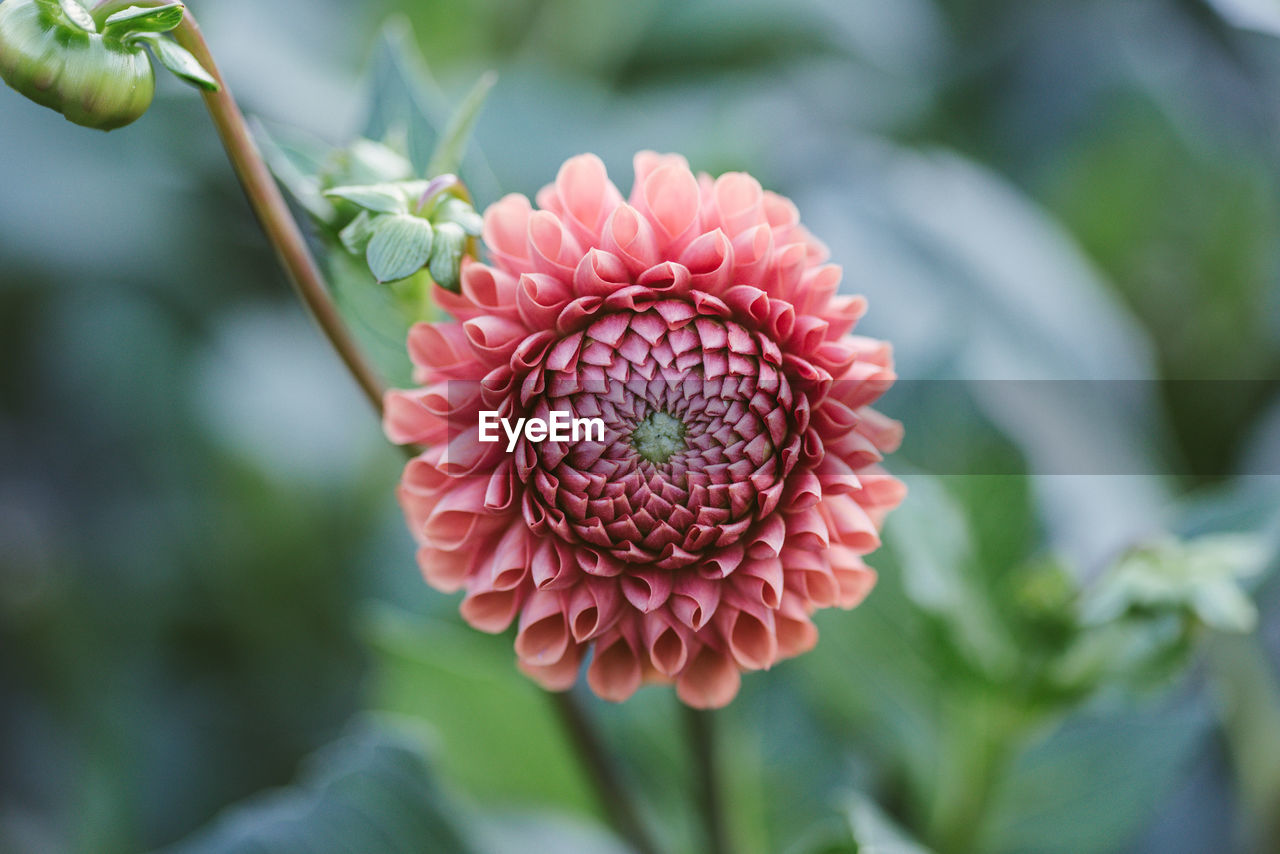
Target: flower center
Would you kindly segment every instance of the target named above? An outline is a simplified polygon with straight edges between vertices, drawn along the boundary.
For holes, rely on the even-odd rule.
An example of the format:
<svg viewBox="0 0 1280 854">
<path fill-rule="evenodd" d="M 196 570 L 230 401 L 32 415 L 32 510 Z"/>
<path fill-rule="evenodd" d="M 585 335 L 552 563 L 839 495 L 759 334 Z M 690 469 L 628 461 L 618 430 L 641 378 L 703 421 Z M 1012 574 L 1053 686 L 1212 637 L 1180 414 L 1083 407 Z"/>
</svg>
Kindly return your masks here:
<svg viewBox="0 0 1280 854">
<path fill-rule="evenodd" d="M 686 427 L 680 420 L 664 412 L 655 410 L 645 417 L 636 427 L 631 435 L 633 446 L 642 457 L 655 464 L 665 463 L 675 454 L 686 447 L 684 439 Z"/>
</svg>

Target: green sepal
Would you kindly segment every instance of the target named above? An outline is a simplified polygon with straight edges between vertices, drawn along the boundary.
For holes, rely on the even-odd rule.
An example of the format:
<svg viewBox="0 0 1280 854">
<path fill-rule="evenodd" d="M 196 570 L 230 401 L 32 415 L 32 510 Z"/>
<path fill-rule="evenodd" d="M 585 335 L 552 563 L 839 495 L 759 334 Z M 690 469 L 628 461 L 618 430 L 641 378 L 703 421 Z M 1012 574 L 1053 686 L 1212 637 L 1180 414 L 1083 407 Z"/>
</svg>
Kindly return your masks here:
<svg viewBox="0 0 1280 854">
<path fill-rule="evenodd" d="M 164 6 L 154 7 L 132 6 L 109 16 L 104 23 L 102 31 L 104 36 L 123 39 L 137 33 L 156 33 L 169 32 L 181 24 L 186 9 L 182 3 L 172 3 Z"/>
<path fill-rule="evenodd" d="M 371 272 L 379 282 L 391 282 L 406 278 L 424 267 L 430 257 L 433 243 L 434 230 L 428 221 L 406 214 L 380 216 L 366 251 L 366 259 Z"/>
<path fill-rule="evenodd" d="M 329 198 L 343 199 L 374 213 L 397 214 L 409 214 L 409 204 L 407 196 L 400 186 L 393 184 L 374 184 L 363 186 L 338 186 L 325 191 L 324 195 Z"/>
<path fill-rule="evenodd" d="M 443 288 L 456 292 L 460 289 L 460 264 L 466 248 L 467 235 L 461 226 L 453 222 L 444 222 L 436 225 L 434 243 L 428 263 L 428 268 L 433 280 Z"/>
<path fill-rule="evenodd" d="M 349 224 L 340 231 L 339 238 L 345 249 L 353 255 L 358 255 L 364 252 L 372 236 L 378 219 L 366 210 L 362 210 Z"/>
<path fill-rule="evenodd" d="M 98 33 L 98 28 L 92 16 L 85 7 L 75 0 L 59 0 L 59 7 L 67 20 L 76 27 L 87 33 Z"/>
<path fill-rule="evenodd" d="M 177 77 L 204 90 L 216 92 L 220 87 L 214 78 L 191 53 L 176 43 L 155 33 L 142 32 L 131 35 L 130 43 L 145 43 L 150 46 L 159 62 Z"/>
<path fill-rule="evenodd" d="M 483 219 L 469 203 L 455 196 L 450 195 L 440 200 L 432 215 L 434 221 L 456 223 L 468 235 L 472 237 L 479 237 L 483 230 Z"/>
</svg>

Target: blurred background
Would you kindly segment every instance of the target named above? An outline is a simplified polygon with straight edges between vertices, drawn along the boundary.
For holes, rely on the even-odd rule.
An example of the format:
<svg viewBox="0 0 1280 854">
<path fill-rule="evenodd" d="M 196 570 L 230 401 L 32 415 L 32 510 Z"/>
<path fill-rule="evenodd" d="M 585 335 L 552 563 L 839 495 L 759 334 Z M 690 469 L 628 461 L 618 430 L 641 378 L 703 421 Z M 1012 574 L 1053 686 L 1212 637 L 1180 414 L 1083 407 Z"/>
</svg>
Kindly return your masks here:
<svg viewBox="0 0 1280 854">
<path fill-rule="evenodd" d="M 851 851 L 841 822 L 892 821 L 940 852 L 1274 851 L 1280 834 L 1280 592 L 1274 546 L 1245 583 L 1260 614 L 1254 630 L 1230 635 L 1181 620 L 1169 645 L 1149 626 L 1142 641 L 1177 660 L 1158 675 L 1112 672 L 1054 695 L 1034 679 L 1079 630 L 1072 603 L 1130 546 L 1154 536 L 1241 532 L 1273 544 L 1280 513 L 1280 13 L 1264 0 L 894 0 L 650 0 L 608 4 L 593 0 L 192 0 L 224 73 L 248 113 L 336 146 L 378 128 L 378 102 L 405 72 L 406 29 L 382 26 L 402 14 L 447 104 L 490 67 L 502 74 L 476 129 L 478 202 L 539 188 L 567 156 L 593 150 L 626 189 L 634 150 L 678 151 L 709 173 L 742 168 L 791 198 L 872 307 L 861 329 L 894 341 L 903 384 L 884 408 L 907 423 L 908 443 L 890 466 L 908 477 L 914 496 L 873 561 L 883 582 L 863 609 L 823 615 L 818 651 L 747 680 L 743 696 L 723 717 L 738 848 L 757 853 Z M 164 78 L 158 103 L 137 125 L 106 135 L 78 128 L 0 88 L 0 852 L 146 852 L 302 849 L 263 841 L 364 781 L 422 770 L 441 788 L 413 792 L 426 805 L 446 802 L 492 850 L 617 851 L 543 697 L 514 672 L 508 640 L 459 629 L 454 602 L 422 584 L 391 488 L 403 461 L 284 283 L 193 93 Z M 698 851 L 670 692 L 650 688 L 623 708 L 594 703 L 653 822 L 683 850 Z M 1028 405 L 999 384 L 1011 380 L 1123 383 L 1122 405 Z M 1054 460 L 1064 435 L 1097 455 L 1083 472 Z M 977 838 L 948 837 L 946 810 L 972 811 Z M 373 719 L 399 722 L 394 739 Z"/>
</svg>

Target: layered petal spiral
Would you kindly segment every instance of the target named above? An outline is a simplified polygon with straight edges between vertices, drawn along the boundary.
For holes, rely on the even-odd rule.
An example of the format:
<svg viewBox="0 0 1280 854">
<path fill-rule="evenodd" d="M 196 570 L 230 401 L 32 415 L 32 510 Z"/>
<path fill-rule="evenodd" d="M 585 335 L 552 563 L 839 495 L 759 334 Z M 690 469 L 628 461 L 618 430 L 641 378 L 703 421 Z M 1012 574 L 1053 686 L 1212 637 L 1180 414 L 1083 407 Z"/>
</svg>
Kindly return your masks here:
<svg viewBox="0 0 1280 854">
<path fill-rule="evenodd" d="M 827 262 L 827 249 L 802 226 L 795 206 L 745 174 L 695 175 L 682 157 L 643 152 L 635 157 L 635 185 L 624 199 L 593 154 L 571 158 L 535 201 L 511 194 L 491 206 L 483 217 L 488 263 L 466 262 L 459 294 L 436 288 L 435 298 L 455 320 L 414 326 L 408 344 L 419 387 L 387 394 L 384 427 L 392 441 L 426 448 L 406 468 L 398 491 L 427 581 L 441 591 L 462 591 L 461 615 L 488 633 L 516 626 L 515 651 L 521 668 L 549 690 L 565 690 L 577 680 L 585 660 L 588 685 L 601 697 L 620 702 L 647 682 L 670 682 L 688 705 L 717 708 L 736 696 L 742 674 L 811 649 L 818 637 L 810 618 L 818 608 L 856 606 L 876 581 L 863 558 L 878 547 L 882 519 L 903 497 L 905 488 L 879 465 L 901 439 L 901 427 L 871 407 L 895 380 L 890 345 L 851 332 L 867 306 L 862 298 L 837 294 L 841 269 Z M 604 431 L 542 441 L 523 433 L 511 443 L 481 441 L 481 413 L 508 419 L 593 419 Z"/>
</svg>

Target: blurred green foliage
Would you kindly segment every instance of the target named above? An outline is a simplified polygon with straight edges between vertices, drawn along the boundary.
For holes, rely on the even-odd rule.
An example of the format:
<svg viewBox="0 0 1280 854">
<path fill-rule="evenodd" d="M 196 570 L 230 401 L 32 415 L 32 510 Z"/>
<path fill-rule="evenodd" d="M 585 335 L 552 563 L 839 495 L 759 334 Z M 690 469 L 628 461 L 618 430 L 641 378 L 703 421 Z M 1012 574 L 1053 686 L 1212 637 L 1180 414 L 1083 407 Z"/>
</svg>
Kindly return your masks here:
<svg viewBox="0 0 1280 854">
<path fill-rule="evenodd" d="M 743 167 L 794 199 L 872 307 L 865 328 L 894 340 L 904 378 L 1134 380 L 1141 391 L 1124 409 L 1049 408 L 1053 430 L 981 387 L 955 405 L 907 382 L 885 405 L 908 424 L 908 446 L 892 463 L 913 488 L 874 560 L 882 581 L 856 612 L 822 614 L 817 651 L 746 681 L 742 698 L 720 717 L 736 849 L 742 852 L 1263 852 L 1280 831 L 1280 591 L 1274 550 L 1280 517 L 1280 171 L 1273 142 L 1280 119 L 1280 53 L 1262 3 L 1245 0 L 791 2 L 381 1 L 194 4 L 234 89 L 292 152 L 347 146 L 355 136 L 401 139 L 416 170 L 424 171 L 454 103 L 485 69 L 502 73 L 461 170 L 481 206 L 506 191 L 534 192 L 571 153 L 598 151 L 624 187 L 634 149 L 678 149 L 708 172 Z M 84 136 L 3 89 L 0 102 L 0 706 L 0 852 L 331 850 L 617 851 L 543 695 L 514 671 L 506 642 L 460 629 L 452 602 L 422 585 L 390 489 L 401 461 L 287 293 L 194 98 L 162 83 L 158 107 L 123 134 Z M 623 707 L 593 703 L 650 823 L 675 850 L 698 851 L 689 764 L 670 692 L 649 688 Z M 345 313 L 366 318 L 364 342 L 384 365 L 400 361 L 395 301 L 369 302 L 367 268 L 329 243 Z M 1121 476 L 1050 474 L 1063 435 L 1100 446 Z M 1245 537 L 1260 559 L 1203 562 L 1204 548 L 1225 533 Z M 1256 607 L 1257 632 L 1229 638 L 1210 629 L 1227 626 Z M 386 14 L 407 15 L 429 73 L 404 26 L 379 29 Z"/>
</svg>

